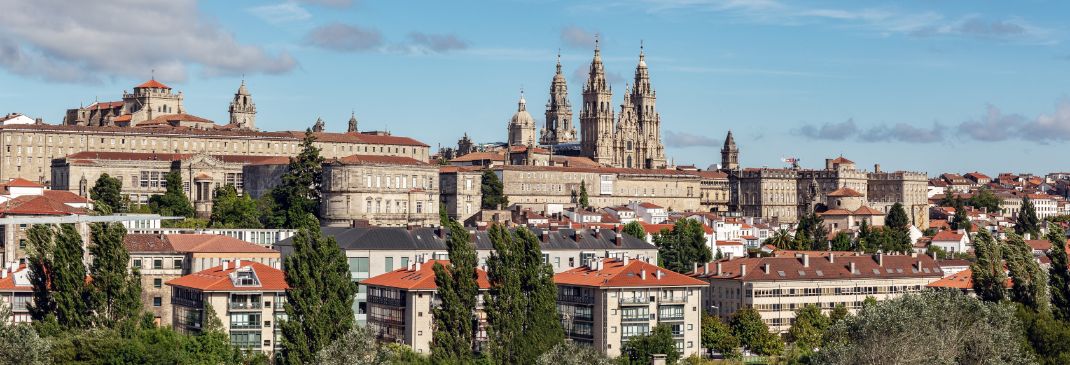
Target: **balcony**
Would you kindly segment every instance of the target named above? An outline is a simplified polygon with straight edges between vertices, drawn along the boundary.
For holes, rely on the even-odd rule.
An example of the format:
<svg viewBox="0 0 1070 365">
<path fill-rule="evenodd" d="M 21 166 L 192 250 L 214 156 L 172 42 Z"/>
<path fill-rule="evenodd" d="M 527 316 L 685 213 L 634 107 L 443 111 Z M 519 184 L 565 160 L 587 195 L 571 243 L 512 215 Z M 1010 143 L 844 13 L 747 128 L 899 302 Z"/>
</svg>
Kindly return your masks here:
<svg viewBox="0 0 1070 365">
<path fill-rule="evenodd" d="M 391 298 L 379 296 L 369 296 L 366 302 L 388 306 L 399 307 L 405 307 L 405 301 L 399 298 Z"/>
<path fill-rule="evenodd" d="M 594 302 L 594 298 L 590 296 L 574 295 L 565 295 L 559 294 L 556 299 L 560 302 L 564 302 L 586 304 L 591 304 Z"/>
<path fill-rule="evenodd" d="M 659 296 L 657 300 L 661 303 L 686 303 L 687 301 L 687 297 L 685 296 Z"/>
<path fill-rule="evenodd" d="M 658 321 L 683 321 L 685 317 L 681 314 L 679 315 L 673 315 L 661 316 Z"/>
<path fill-rule="evenodd" d="M 236 330 L 242 330 L 261 329 L 262 327 L 259 321 L 255 322 L 232 322 L 229 328 Z"/>
<path fill-rule="evenodd" d="M 232 310 L 257 310 L 262 309 L 262 302 L 228 302 L 228 308 Z"/>
<path fill-rule="evenodd" d="M 624 305 L 641 305 L 650 304 L 649 297 L 643 296 L 641 297 L 626 298 L 622 297 L 619 301 L 619 304 Z"/>
<path fill-rule="evenodd" d="M 569 337 L 575 338 L 592 339 L 593 339 L 593 334 L 591 333 L 584 333 L 574 332 L 574 331 L 569 333 Z"/>
<path fill-rule="evenodd" d="M 404 326 L 405 324 L 404 319 L 400 317 L 375 316 L 374 316 L 369 315 L 368 320 L 374 322 L 390 325 Z"/>
</svg>

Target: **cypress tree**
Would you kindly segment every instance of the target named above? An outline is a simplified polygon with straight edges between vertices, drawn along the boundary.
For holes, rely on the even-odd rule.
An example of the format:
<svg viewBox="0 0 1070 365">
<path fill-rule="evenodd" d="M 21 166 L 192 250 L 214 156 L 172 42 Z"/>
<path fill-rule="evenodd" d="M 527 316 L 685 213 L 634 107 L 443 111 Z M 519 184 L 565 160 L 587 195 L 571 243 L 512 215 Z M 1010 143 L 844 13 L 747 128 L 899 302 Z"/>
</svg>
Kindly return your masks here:
<svg viewBox="0 0 1070 365">
<path fill-rule="evenodd" d="M 985 230 L 981 230 L 975 235 L 974 245 L 976 260 L 971 266 L 974 291 L 979 299 L 992 302 L 1000 302 L 1007 298 L 1008 294 L 1005 285 L 1007 277 L 1004 270 L 1003 259 L 1003 245 L 997 241 Z"/>
<path fill-rule="evenodd" d="M 525 228 L 518 229 L 515 234 L 496 224 L 487 232 L 495 249 L 487 263 L 489 280 L 491 285 L 490 294 L 486 301 L 490 342 L 490 357 L 495 363 L 522 364 L 534 363 L 541 354 L 563 340 L 563 332 L 556 306 L 556 288 L 554 284 L 552 268 L 543 259 L 538 238 Z"/>
<path fill-rule="evenodd" d="M 503 183 L 493 171 L 489 169 L 485 169 L 482 174 L 481 183 L 481 195 L 482 193 L 481 203 L 482 209 L 496 209 L 508 207 L 508 197 L 504 195 L 504 190 Z"/>
<path fill-rule="evenodd" d="M 909 231 L 910 222 L 909 218 L 902 203 L 897 202 L 891 207 L 886 220 L 886 226 L 890 227 L 897 230 L 905 231 Z"/>
<path fill-rule="evenodd" d="M 116 222 L 92 223 L 91 228 L 93 245 L 89 248 L 94 258 L 91 267 L 91 288 L 96 324 L 111 328 L 120 322 L 137 320 L 141 313 L 142 305 L 140 300 L 141 288 L 139 273 L 128 269 L 130 258 L 123 241 L 127 231 L 122 225 Z"/>
<path fill-rule="evenodd" d="M 431 360 L 435 363 L 468 364 L 473 362 L 473 352 L 474 336 L 477 322 L 474 316 L 479 291 L 476 268 L 478 261 L 477 254 L 470 240 L 469 232 L 459 223 L 442 216 L 442 229 L 449 229 L 449 237 L 447 241 L 447 247 L 450 260 L 448 268 L 438 263 L 433 266 L 438 293 L 442 303 L 434 309 L 435 330 L 431 346 Z"/>
<path fill-rule="evenodd" d="M 646 232 L 642 225 L 639 221 L 633 221 L 624 225 L 622 231 L 623 233 L 633 237 L 641 240 L 646 241 Z"/>
<path fill-rule="evenodd" d="M 581 180 L 579 195 L 579 203 L 582 208 L 585 208 L 589 207 L 589 200 L 588 193 L 586 185 L 585 180 Z"/>
<path fill-rule="evenodd" d="M 285 278 L 289 287 L 285 309 L 288 319 L 280 324 L 283 336 L 284 362 L 291 364 L 312 363 L 317 352 L 347 332 L 354 322 L 353 304 L 357 286 L 352 282 L 346 256 L 333 237 L 323 237 L 317 220 L 309 213 L 299 225 L 299 230 L 293 238 L 293 251 L 285 260 Z"/>
<path fill-rule="evenodd" d="M 1070 270 L 1066 250 L 1066 239 L 1063 230 L 1057 225 L 1053 225 L 1047 236 L 1052 245 L 1047 255 L 1051 258 L 1051 265 L 1049 269 L 1049 286 L 1051 293 L 1051 302 L 1053 311 L 1056 318 L 1065 321 L 1070 320 Z"/>
<path fill-rule="evenodd" d="M 1012 300 L 1036 311 L 1046 310 L 1049 302 L 1047 282 L 1047 277 L 1032 254 L 1032 250 L 1018 234 L 1009 234 L 1006 241 L 1004 254 L 1010 277 L 1013 283 L 1010 294 Z"/>
<path fill-rule="evenodd" d="M 56 315 L 56 304 L 49 286 L 51 272 L 49 268 L 53 267 L 53 254 L 56 250 L 54 240 L 55 228 L 51 225 L 39 224 L 31 226 L 27 232 L 28 243 L 27 247 L 29 276 L 33 290 L 33 301 L 27 304 L 28 310 L 33 320 L 38 321 L 44 321 L 47 317 Z"/>
<path fill-rule="evenodd" d="M 107 214 L 112 213 L 121 213 L 126 211 L 127 202 L 121 193 L 122 183 L 120 179 L 112 177 L 108 173 L 103 173 L 96 181 L 94 185 L 90 190 L 90 197 L 95 203 L 95 208 Z"/>
<path fill-rule="evenodd" d="M 320 189 L 323 163 L 324 159 L 320 154 L 320 149 L 314 145 L 316 139 L 312 131 L 307 129 L 301 144 L 301 152 L 296 156 L 290 159 L 287 172 L 282 176 L 280 185 L 270 190 L 273 203 L 268 206 L 272 209 L 262 218 L 264 225 L 273 228 L 300 228 L 307 215 L 319 216 Z"/>
<path fill-rule="evenodd" d="M 1035 209 L 1034 205 L 1028 197 L 1024 197 L 1022 200 L 1022 204 L 1016 220 L 1015 231 L 1017 234 L 1022 235 L 1029 234 L 1032 239 L 1040 236 L 1040 222 Z"/>
<path fill-rule="evenodd" d="M 966 212 L 965 207 L 961 199 L 955 199 L 954 203 L 955 215 L 950 223 L 951 228 L 957 230 L 963 230 L 968 233 L 972 230 L 972 225 Z"/>
<path fill-rule="evenodd" d="M 31 240 L 31 277 L 35 299 L 41 301 L 29 304 L 29 310 L 34 319 L 43 319 L 54 318 L 61 327 L 70 329 L 81 328 L 88 328 L 92 323 L 90 302 L 91 298 L 90 291 L 86 283 L 86 269 L 83 259 L 84 253 L 81 237 L 72 224 L 61 224 L 58 229 L 48 225 L 40 224 L 32 227 L 29 236 Z"/>
<path fill-rule="evenodd" d="M 713 255 L 705 240 L 705 231 L 701 223 L 692 219 L 682 219 L 677 221 L 671 231 L 663 229 L 654 239 L 659 251 L 658 256 L 664 268 L 680 273 L 687 273 L 693 270 L 695 264 L 704 264 L 712 260 Z"/>
</svg>

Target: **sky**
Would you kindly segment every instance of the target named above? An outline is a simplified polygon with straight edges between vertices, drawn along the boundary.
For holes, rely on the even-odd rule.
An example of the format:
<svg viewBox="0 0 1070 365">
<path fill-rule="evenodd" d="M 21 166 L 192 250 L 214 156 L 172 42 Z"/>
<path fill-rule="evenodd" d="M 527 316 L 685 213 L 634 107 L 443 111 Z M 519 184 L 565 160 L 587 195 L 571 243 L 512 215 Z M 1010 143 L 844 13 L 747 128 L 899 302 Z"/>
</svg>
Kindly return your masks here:
<svg viewBox="0 0 1070 365">
<path fill-rule="evenodd" d="M 884 170 L 922 171 L 934 176 L 944 172 L 1045 172 L 1070 170 L 1061 155 L 1070 135 L 1070 34 L 1066 20 L 1070 4 L 1063 1 L 833 1 L 740 0 L 466 1 L 288 0 L 172 1 L 102 0 L 89 2 L 0 0 L 0 114 L 18 112 L 59 124 L 66 109 L 121 98 L 121 93 L 152 77 L 183 92 L 187 112 L 225 124 L 229 102 L 243 77 L 258 107 L 257 126 L 263 130 L 302 130 L 323 117 L 329 130 L 343 131 L 352 112 L 363 130 L 386 130 L 436 146 L 452 146 L 465 132 L 477 142 L 503 141 L 522 89 L 540 128 L 558 50 L 567 78 L 577 130 L 582 88 L 597 33 L 617 104 L 633 75 L 642 41 L 658 103 L 667 157 L 676 163 L 705 167 L 720 162 L 719 150 L 728 129 L 734 132 L 742 165 L 780 167 L 786 157 L 798 157 L 804 167 L 822 167 L 824 159 L 843 155 L 865 168 L 879 162 Z"/>
</svg>

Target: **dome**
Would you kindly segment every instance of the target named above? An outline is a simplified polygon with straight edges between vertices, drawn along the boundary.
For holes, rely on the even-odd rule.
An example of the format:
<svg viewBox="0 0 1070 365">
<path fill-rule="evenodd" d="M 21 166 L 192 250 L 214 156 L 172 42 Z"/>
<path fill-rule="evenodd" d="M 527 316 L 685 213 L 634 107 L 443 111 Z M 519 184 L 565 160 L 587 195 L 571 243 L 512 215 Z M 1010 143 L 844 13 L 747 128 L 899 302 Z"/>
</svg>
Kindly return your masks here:
<svg viewBox="0 0 1070 365">
<path fill-rule="evenodd" d="M 535 121 L 531 114 L 526 111 L 526 101 L 523 95 L 522 91 L 520 98 L 518 102 L 518 111 L 514 115 L 511 120 L 511 124 L 528 125 L 535 126 Z"/>
</svg>

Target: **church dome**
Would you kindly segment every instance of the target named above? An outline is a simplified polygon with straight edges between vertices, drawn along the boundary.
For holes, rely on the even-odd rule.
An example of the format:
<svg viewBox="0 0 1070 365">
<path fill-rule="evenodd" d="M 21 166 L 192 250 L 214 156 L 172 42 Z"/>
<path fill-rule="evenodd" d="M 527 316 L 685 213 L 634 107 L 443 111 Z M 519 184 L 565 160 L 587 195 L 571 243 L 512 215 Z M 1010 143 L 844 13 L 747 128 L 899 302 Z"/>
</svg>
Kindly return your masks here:
<svg viewBox="0 0 1070 365">
<path fill-rule="evenodd" d="M 526 101 L 522 92 L 520 99 L 518 103 L 518 110 L 513 116 L 511 120 L 511 124 L 518 125 L 526 125 L 535 126 L 535 120 L 532 116 L 526 109 Z"/>
</svg>

